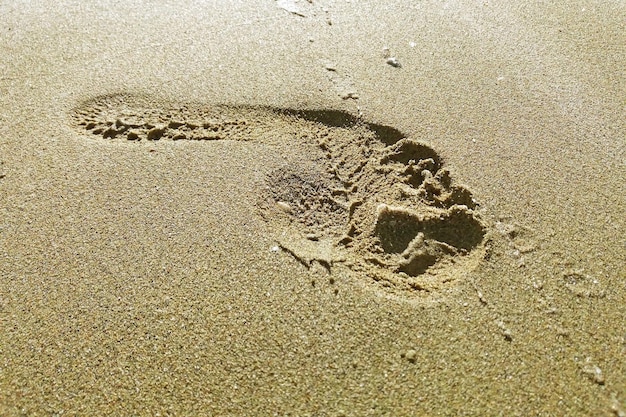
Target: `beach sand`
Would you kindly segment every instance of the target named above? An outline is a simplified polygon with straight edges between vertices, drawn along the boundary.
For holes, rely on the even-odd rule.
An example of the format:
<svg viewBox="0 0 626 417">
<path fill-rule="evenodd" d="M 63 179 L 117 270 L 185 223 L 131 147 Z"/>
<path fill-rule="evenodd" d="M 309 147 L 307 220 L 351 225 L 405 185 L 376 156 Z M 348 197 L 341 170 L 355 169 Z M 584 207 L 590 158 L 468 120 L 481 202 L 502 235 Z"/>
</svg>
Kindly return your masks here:
<svg viewBox="0 0 626 417">
<path fill-rule="evenodd" d="M 419 415 L 626 416 L 626 74 L 626 3 L 617 1 L 514 5 L 509 2 L 292 0 L 215 2 L 9 2 L 0 5 L 0 400 L 0 415 L 414 416 Z"/>
</svg>

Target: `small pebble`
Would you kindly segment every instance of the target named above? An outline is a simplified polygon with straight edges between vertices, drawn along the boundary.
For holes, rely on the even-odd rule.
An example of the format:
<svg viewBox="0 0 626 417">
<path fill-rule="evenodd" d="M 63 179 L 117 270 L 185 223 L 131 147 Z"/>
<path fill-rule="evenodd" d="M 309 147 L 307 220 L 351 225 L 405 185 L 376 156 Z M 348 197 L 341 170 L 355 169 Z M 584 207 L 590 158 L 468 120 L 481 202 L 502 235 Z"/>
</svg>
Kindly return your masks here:
<svg viewBox="0 0 626 417">
<path fill-rule="evenodd" d="M 417 356 L 417 351 L 413 349 L 409 349 L 405 354 L 405 357 L 409 362 L 414 363 L 416 362 Z"/>
<path fill-rule="evenodd" d="M 388 57 L 386 61 L 387 64 L 395 68 L 401 68 L 402 66 L 398 59 L 394 57 Z"/>
<path fill-rule="evenodd" d="M 292 211 L 291 207 L 288 203 L 280 201 L 276 203 L 276 206 L 281 210 L 286 213 L 291 213 Z"/>
</svg>

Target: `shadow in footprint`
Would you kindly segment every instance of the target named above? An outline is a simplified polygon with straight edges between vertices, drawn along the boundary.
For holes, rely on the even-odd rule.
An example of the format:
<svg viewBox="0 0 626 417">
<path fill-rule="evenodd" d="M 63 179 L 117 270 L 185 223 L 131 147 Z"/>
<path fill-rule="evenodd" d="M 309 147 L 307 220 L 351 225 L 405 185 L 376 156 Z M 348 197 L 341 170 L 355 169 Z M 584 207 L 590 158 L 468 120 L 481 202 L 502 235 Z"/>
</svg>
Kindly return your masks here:
<svg viewBox="0 0 626 417">
<path fill-rule="evenodd" d="M 358 124 L 364 125 L 375 134 L 378 140 L 385 145 L 391 145 L 406 137 L 405 135 L 395 128 L 378 124 L 367 123 L 356 117 L 345 112 L 336 110 L 289 110 L 282 109 L 285 113 L 313 122 L 317 122 L 330 127 L 350 128 Z"/>
<path fill-rule="evenodd" d="M 396 260 L 396 270 L 414 276 L 425 273 L 428 268 L 446 256 L 462 256 L 478 246 L 483 240 L 485 233 L 485 228 L 479 221 L 475 219 L 470 210 L 462 206 L 456 206 L 448 211 L 414 211 L 400 207 L 394 207 L 383 204 L 378 206 L 375 233 L 385 254 L 390 256 L 388 260 L 395 255 L 401 255 Z"/>
</svg>

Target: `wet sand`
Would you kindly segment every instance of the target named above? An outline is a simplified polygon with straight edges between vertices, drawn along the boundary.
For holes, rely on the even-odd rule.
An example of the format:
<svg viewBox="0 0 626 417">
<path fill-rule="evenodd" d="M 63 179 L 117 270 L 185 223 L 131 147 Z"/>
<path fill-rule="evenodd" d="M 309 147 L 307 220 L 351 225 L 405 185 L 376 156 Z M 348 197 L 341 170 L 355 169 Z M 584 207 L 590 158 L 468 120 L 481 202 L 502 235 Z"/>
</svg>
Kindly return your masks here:
<svg viewBox="0 0 626 417">
<path fill-rule="evenodd" d="M 235 4 L 178 2 L 146 6 L 114 2 L 0 5 L 0 69 L 0 415 L 390 415 L 626 415 L 626 245 L 625 236 L 626 142 L 626 6 L 621 3 L 511 6 L 507 3 L 304 1 L 283 0 Z"/>
</svg>

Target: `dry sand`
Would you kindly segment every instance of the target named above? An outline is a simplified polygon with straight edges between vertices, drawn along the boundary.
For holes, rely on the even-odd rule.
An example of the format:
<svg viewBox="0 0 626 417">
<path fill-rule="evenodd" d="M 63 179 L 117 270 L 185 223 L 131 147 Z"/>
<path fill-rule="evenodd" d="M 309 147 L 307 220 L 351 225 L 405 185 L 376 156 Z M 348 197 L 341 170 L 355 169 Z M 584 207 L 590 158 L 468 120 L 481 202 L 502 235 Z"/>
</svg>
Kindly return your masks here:
<svg viewBox="0 0 626 417">
<path fill-rule="evenodd" d="M 344 416 L 459 415 L 624 416 L 626 412 L 626 198 L 626 2 L 538 3 L 514 7 L 509 2 L 288 0 L 231 2 L 27 2 L 4 2 L 0 7 L 0 286 L 0 415 L 245 415 Z"/>
</svg>

